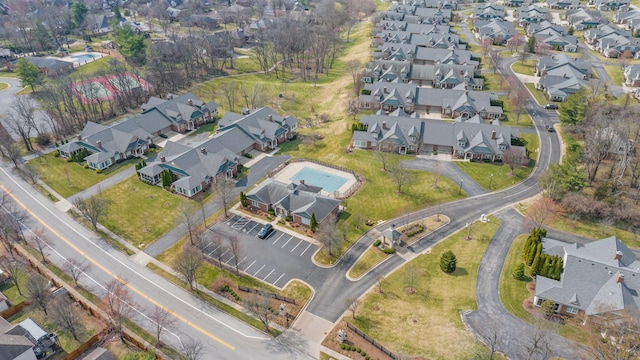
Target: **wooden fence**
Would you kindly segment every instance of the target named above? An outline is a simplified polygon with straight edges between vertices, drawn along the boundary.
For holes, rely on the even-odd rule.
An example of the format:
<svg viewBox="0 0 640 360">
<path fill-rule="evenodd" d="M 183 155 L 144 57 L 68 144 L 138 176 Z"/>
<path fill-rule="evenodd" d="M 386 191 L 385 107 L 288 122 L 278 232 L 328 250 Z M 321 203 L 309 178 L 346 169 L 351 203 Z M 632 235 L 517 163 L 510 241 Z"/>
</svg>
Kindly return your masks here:
<svg viewBox="0 0 640 360">
<path fill-rule="evenodd" d="M 20 312 L 21 311 L 30 304 L 28 301 L 22 301 L 22 302 L 11 307 L 7 309 L 0 313 L 0 317 L 7 319 Z"/>
<path fill-rule="evenodd" d="M 347 322 L 347 328 L 351 330 L 378 349 L 382 352 L 387 355 L 392 359 L 398 359 L 398 356 L 378 343 L 370 337 L 353 325 L 351 323 Z"/>
<path fill-rule="evenodd" d="M 110 328 L 106 328 L 93 336 L 88 340 L 73 351 L 65 356 L 62 360 L 73 360 L 78 358 L 101 339 L 104 335 L 108 334 L 111 330 Z"/>
<path fill-rule="evenodd" d="M 284 301 L 294 305 L 296 304 L 295 299 L 290 298 L 269 292 L 260 290 L 259 289 L 251 288 L 239 285 L 238 288 L 241 291 L 257 294 L 266 297 L 274 298 L 278 300 Z"/>
</svg>

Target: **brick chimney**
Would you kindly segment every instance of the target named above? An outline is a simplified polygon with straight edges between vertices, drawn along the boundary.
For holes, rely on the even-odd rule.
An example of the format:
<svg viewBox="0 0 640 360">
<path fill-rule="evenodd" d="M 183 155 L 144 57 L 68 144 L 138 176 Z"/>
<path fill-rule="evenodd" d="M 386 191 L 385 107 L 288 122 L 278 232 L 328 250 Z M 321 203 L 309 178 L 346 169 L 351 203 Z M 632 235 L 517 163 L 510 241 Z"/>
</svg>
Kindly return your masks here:
<svg viewBox="0 0 640 360">
<path fill-rule="evenodd" d="M 102 142 L 99 140 L 97 140 L 96 143 L 97 148 L 100 148 L 101 150 L 102 146 Z"/>
<path fill-rule="evenodd" d="M 567 78 L 567 74 L 565 72 L 563 75 L 563 78 Z"/>
<path fill-rule="evenodd" d="M 494 129 L 491 134 L 491 139 L 496 139 L 496 132 Z"/>
<path fill-rule="evenodd" d="M 620 273 L 619 272 L 616 280 L 616 283 L 622 283 L 624 280 L 624 274 Z"/>
<path fill-rule="evenodd" d="M 82 135 L 80 134 L 77 135 L 77 139 L 78 141 L 82 140 Z"/>
<path fill-rule="evenodd" d="M 273 117 L 270 113 L 268 116 L 268 120 L 272 122 L 273 122 Z"/>
<path fill-rule="evenodd" d="M 205 154 L 207 153 L 206 148 L 202 147 L 200 149 L 201 154 Z"/>
<path fill-rule="evenodd" d="M 166 157 L 164 156 L 160 156 L 160 161 L 161 163 L 165 163 L 166 161 Z"/>
<path fill-rule="evenodd" d="M 620 260 L 622 258 L 623 254 L 621 251 L 616 251 L 615 255 L 614 256 L 614 260 Z"/>
<path fill-rule="evenodd" d="M 187 102 L 189 106 L 193 106 L 193 102 L 192 99 L 188 99 Z"/>
<path fill-rule="evenodd" d="M 387 87 L 385 85 L 383 88 L 383 92 L 386 93 L 388 93 Z"/>
<path fill-rule="evenodd" d="M 386 121 L 383 121 L 382 123 L 382 127 L 383 129 L 387 129 L 387 126 Z"/>
<path fill-rule="evenodd" d="M 305 183 L 304 179 L 300 179 L 299 182 L 299 183 L 304 185 Z"/>
</svg>

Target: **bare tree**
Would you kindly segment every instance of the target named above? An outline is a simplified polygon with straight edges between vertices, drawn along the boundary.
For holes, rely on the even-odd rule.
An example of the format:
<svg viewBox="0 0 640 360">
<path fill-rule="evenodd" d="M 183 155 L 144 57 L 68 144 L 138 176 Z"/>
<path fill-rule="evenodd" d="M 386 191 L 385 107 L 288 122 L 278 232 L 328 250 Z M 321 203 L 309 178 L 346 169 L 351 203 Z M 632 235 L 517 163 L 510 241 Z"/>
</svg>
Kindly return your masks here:
<svg viewBox="0 0 640 360">
<path fill-rule="evenodd" d="M 244 302 L 246 308 L 261 321 L 264 326 L 264 331 L 268 333 L 270 332 L 269 324 L 270 320 L 274 315 L 270 306 L 270 298 L 266 296 L 262 296 L 258 294 L 251 294 Z"/>
<path fill-rule="evenodd" d="M 25 264 L 19 259 L 10 258 L 4 257 L 0 257 L 0 265 L 3 270 L 7 271 L 10 275 L 9 281 L 15 286 L 20 296 L 24 296 L 21 286 L 24 280 L 27 276 L 25 269 Z"/>
<path fill-rule="evenodd" d="M 192 206 L 188 202 L 184 201 L 180 205 L 180 217 L 182 225 L 187 232 L 189 236 L 190 244 L 193 245 L 195 244 L 195 229 L 196 225 L 195 212 Z"/>
<path fill-rule="evenodd" d="M 191 291 L 197 291 L 197 282 L 201 276 L 202 254 L 194 249 L 193 247 L 185 247 L 175 261 L 174 266 L 175 270 L 182 275 L 185 281 L 189 284 Z"/>
<path fill-rule="evenodd" d="M 375 279 L 377 285 L 378 291 L 380 294 L 384 293 L 383 285 L 385 280 L 385 277 L 381 274 L 377 273 L 379 274 L 376 274 Z"/>
<path fill-rule="evenodd" d="M 492 360 L 497 350 L 497 346 L 498 346 L 500 342 L 500 338 L 499 333 L 500 327 L 495 324 L 497 323 L 490 323 L 485 325 L 485 330 L 478 334 L 480 340 L 487 346 L 482 346 L 482 344 L 477 344 L 479 345 L 476 349 L 476 353 L 473 359 Z"/>
<path fill-rule="evenodd" d="M 200 360 L 204 352 L 204 347 L 202 343 L 194 339 L 189 338 L 189 340 L 181 341 L 182 345 L 182 353 L 187 360 Z"/>
<path fill-rule="evenodd" d="M 49 280 L 38 274 L 33 275 L 35 276 L 30 276 L 25 284 L 25 292 L 31 303 L 39 308 L 43 311 L 45 315 L 48 315 L 48 306 L 49 302 L 52 297 L 52 293 L 50 290 L 50 285 Z"/>
<path fill-rule="evenodd" d="M 389 159 L 389 153 L 378 149 L 374 152 L 374 155 L 381 163 L 383 167 L 382 171 L 387 171 L 387 167 Z"/>
<path fill-rule="evenodd" d="M 45 249 L 51 246 L 51 241 L 45 232 L 43 228 L 38 227 L 33 230 L 30 239 L 29 243 L 38 250 L 44 263 L 48 263 L 45 255 Z"/>
<path fill-rule="evenodd" d="M 360 110 L 359 99 L 354 97 L 346 99 L 346 103 L 347 111 L 348 115 L 352 116 L 355 121 L 356 117 Z"/>
<path fill-rule="evenodd" d="M 71 334 L 75 341 L 79 341 L 79 338 L 84 331 L 83 324 L 80 313 L 75 304 L 67 297 L 61 296 L 53 299 L 51 306 L 51 317 L 58 328 Z"/>
<path fill-rule="evenodd" d="M 229 111 L 234 111 L 235 107 L 236 99 L 236 85 L 234 81 L 229 81 L 223 83 L 220 88 L 222 91 L 224 95 L 227 100 L 229 108 Z"/>
<path fill-rule="evenodd" d="M 531 228 L 542 228 L 548 216 L 554 212 L 554 203 L 552 199 L 547 197 L 541 197 L 533 203 L 529 207 L 526 211 L 525 219 L 532 225 Z"/>
<path fill-rule="evenodd" d="M 80 277 L 90 268 L 90 264 L 85 261 L 84 259 L 76 257 L 70 258 L 64 263 L 63 268 L 66 272 L 70 274 L 70 275 L 74 281 L 76 287 L 78 287 Z"/>
<path fill-rule="evenodd" d="M 412 172 L 408 169 L 400 164 L 401 163 L 397 163 L 390 166 L 390 173 L 392 178 L 396 184 L 397 188 L 397 194 L 402 194 L 402 187 L 407 183 L 411 181 L 412 176 Z"/>
<path fill-rule="evenodd" d="M 31 138 L 32 131 L 37 129 L 35 122 L 35 115 L 36 103 L 27 96 L 19 96 L 14 98 L 10 106 L 10 110 L 6 117 L 6 123 L 8 127 L 21 137 L 27 151 L 33 151 L 34 149 Z"/>
<path fill-rule="evenodd" d="M 605 316 L 599 319 L 587 319 L 588 340 L 591 354 L 596 360 L 632 360 L 637 359 L 637 355 L 640 350 L 640 335 L 638 331 L 640 324 L 637 317 L 628 313 L 621 313 L 616 319 L 608 318 Z"/>
<path fill-rule="evenodd" d="M 128 289 L 126 282 L 122 282 L 114 278 L 108 282 L 105 286 L 106 293 L 102 300 L 104 308 L 111 320 L 112 324 L 117 332 L 121 335 L 124 326 L 124 322 L 132 317 L 134 310 L 137 306 L 133 300 L 133 298 Z"/>
<path fill-rule="evenodd" d="M 347 72 L 351 75 L 353 82 L 354 88 L 356 87 L 356 83 L 358 79 L 358 75 L 362 69 L 362 65 L 360 61 L 356 59 L 352 59 L 352 60 L 347 61 L 346 66 Z"/>
<path fill-rule="evenodd" d="M 421 269 L 416 266 L 412 264 L 408 264 L 404 270 L 404 277 L 406 282 L 408 286 L 405 290 L 408 294 L 413 294 L 416 292 L 415 283 L 416 279 L 421 275 Z"/>
<path fill-rule="evenodd" d="M 348 297 L 344 299 L 344 306 L 350 311 L 352 315 L 352 319 L 356 320 L 356 314 L 360 307 L 360 301 L 358 298 L 354 297 Z"/>
<path fill-rule="evenodd" d="M 101 197 L 97 195 L 93 195 L 84 200 L 79 197 L 74 200 L 74 205 L 85 219 L 90 222 L 94 230 L 97 231 L 99 222 L 106 214 L 108 206 L 106 200 Z"/>
<path fill-rule="evenodd" d="M 218 261 L 218 266 L 221 266 L 222 262 L 222 254 L 224 253 L 225 249 L 222 235 L 219 232 L 211 231 L 209 236 L 211 249 L 209 255 Z"/>
<path fill-rule="evenodd" d="M 515 115 L 516 124 L 519 124 L 519 122 L 521 115 L 527 112 L 526 107 L 529 100 L 529 93 L 527 89 L 523 86 L 516 86 L 513 90 L 508 98 L 512 111 Z"/>
<path fill-rule="evenodd" d="M 439 189 L 438 184 L 441 174 L 440 166 L 440 162 L 436 160 L 434 164 L 432 172 L 433 174 L 433 188 L 435 189 Z"/>
<path fill-rule="evenodd" d="M 236 275 L 239 275 L 239 264 L 241 260 L 240 257 L 244 254 L 244 250 L 240 242 L 239 237 L 235 235 L 231 235 L 228 239 L 228 249 L 230 250 L 233 257 Z"/>
<path fill-rule="evenodd" d="M 343 240 L 338 234 L 337 217 L 333 214 L 328 214 L 325 218 L 321 220 L 318 226 L 316 233 L 316 237 L 321 244 L 326 247 L 329 256 L 334 256 L 334 252 L 339 248 Z"/>
<path fill-rule="evenodd" d="M 160 343 L 161 335 L 164 330 L 172 327 L 175 323 L 176 319 L 172 317 L 170 313 L 164 308 L 156 305 L 150 315 L 150 320 L 155 323 L 156 339 L 158 345 Z"/>
<path fill-rule="evenodd" d="M 552 323 L 539 318 L 534 324 L 536 329 L 534 332 L 529 334 L 529 344 L 525 347 L 527 355 L 527 360 L 541 359 L 544 360 L 551 358 L 551 347 L 553 339 L 551 338 L 551 334 L 555 332 Z"/>
<path fill-rule="evenodd" d="M 15 168 L 19 168 L 22 161 L 22 153 L 20 146 L 17 142 L 10 139 L 9 141 L 5 142 L 0 138 L 0 154 L 4 158 L 10 160 L 13 164 Z"/>
<path fill-rule="evenodd" d="M 225 218 L 229 217 L 228 213 L 228 209 L 236 195 L 234 189 L 235 185 L 232 181 L 228 179 L 224 176 L 218 176 L 212 187 L 214 193 L 221 206 L 223 207 Z"/>
<path fill-rule="evenodd" d="M 514 147 L 510 147 L 503 151 L 502 158 L 502 162 L 506 165 L 511 169 L 511 175 L 515 175 L 514 171 L 517 166 L 522 164 L 523 156 L 523 152 L 513 148 Z"/>
</svg>

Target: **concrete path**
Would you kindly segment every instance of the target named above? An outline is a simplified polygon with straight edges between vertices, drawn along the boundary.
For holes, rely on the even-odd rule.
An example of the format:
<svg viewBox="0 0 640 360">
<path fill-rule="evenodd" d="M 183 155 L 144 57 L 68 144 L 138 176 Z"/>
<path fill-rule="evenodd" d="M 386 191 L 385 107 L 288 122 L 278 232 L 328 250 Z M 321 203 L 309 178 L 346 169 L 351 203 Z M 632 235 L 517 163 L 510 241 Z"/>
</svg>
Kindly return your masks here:
<svg viewBox="0 0 640 360">
<path fill-rule="evenodd" d="M 67 199 L 69 202 L 74 203 L 75 200 L 79 198 L 81 199 L 85 199 L 91 196 L 95 195 L 104 190 L 119 183 L 136 174 L 135 166 L 130 166 L 125 169 L 88 188 L 73 195 Z"/>
<path fill-rule="evenodd" d="M 531 348 L 535 333 L 544 333 L 545 340 L 549 343 L 552 356 L 557 356 L 567 359 L 589 359 L 583 347 L 574 342 L 547 330 L 541 329 L 514 316 L 505 309 L 500 300 L 499 289 L 500 274 L 507 254 L 514 238 L 523 231 L 520 227 L 522 216 L 510 208 L 495 214 L 503 222 L 491 241 L 484 255 L 478 272 L 476 291 L 478 310 L 463 313 L 462 316 L 465 323 L 476 335 L 480 339 L 485 342 L 497 334 L 497 350 L 512 359 L 528 359 L 527 348 Z M 540 359 L 549 357 L 536 356 L 532 359 Z"/>
<path fill-rule="evenodd" d="M 454 182 L 459 185 L 461 184 L 463 189 L 469 197 L 487 193 L 487 190 L 480 186 L 454 163 L 452 162 L 425 159 L 421 158 L 417 158 L 413 160 L 406 160 L 402 162 L 403 165 L 411 169 L 420 170 L 424 170 L 432 172 L 436 172 L 437 171 Z M 436 170 L 436 163 L 439 168 Z"/>
</svg>

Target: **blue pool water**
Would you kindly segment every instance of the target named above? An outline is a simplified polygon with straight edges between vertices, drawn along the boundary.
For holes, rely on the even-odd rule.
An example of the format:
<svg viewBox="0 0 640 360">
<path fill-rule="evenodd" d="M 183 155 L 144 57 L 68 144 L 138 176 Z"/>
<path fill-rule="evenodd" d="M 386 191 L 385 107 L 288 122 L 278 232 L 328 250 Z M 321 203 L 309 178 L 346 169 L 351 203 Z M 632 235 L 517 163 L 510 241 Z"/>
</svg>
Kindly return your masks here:
<svg viewBox="0 0 640 360">
<path fill-rule="evenodd" d="M 83 54 L 81 55 L 72 55 L 71 58 L 72 58 L 74 62 L 81 63 L 83 63 L 89 60 L 92 60 L 96 58 L 98 56 L 94 54 Z"/>
<path fill-rule="evenodd" d="M 304 180 L 306 184 L 322 187 L 325 192 L 333 193 L 346 183 L 348 179 L 322 171 L 313 168 L 305 167 L 299 171 L 294 176 L 290 178 L 291 181 Z"/>
</svg>

